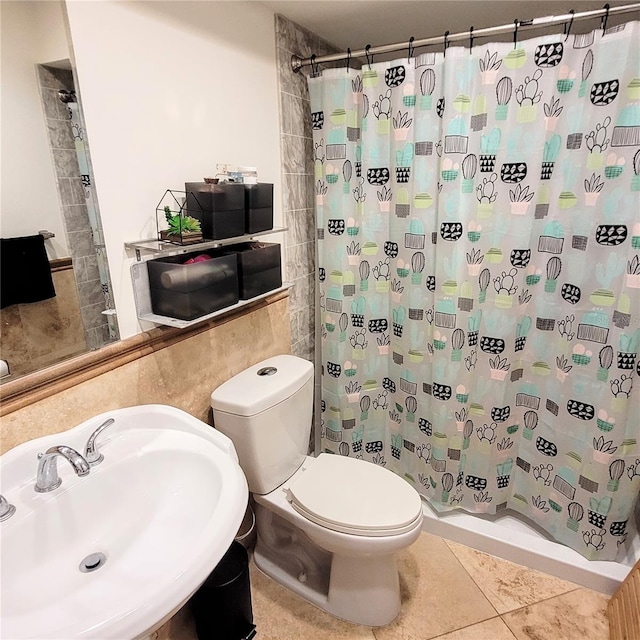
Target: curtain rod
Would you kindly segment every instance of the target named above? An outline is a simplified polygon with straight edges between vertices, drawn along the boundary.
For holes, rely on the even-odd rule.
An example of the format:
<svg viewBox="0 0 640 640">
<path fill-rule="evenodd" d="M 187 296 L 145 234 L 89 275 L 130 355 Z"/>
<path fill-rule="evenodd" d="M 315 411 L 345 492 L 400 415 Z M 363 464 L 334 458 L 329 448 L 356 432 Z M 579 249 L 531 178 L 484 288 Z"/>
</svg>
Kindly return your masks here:
<svg viewBox="0 0 640 640">
<path fill-rule="evenodd" d="M 487 36 L 497 35 L 525 30 L 586 19 L 599 17 L 606 18 L 602 21 L 606 27 L 606 19 L 612 15 L 630 13 L 640 10 L 640 3 L 633 4 L 611 7 L 607 5 L 602 9 L 566 14 L 558 16 L 549 16 L 526 20 L 516 20 L 512 23 L 499 26 L 480 29 L 476 30 L 472 27 L 466 31 L 418 40 L 414 39 L 409 42 L 398 43 L 373 47 L 369 45 L 364 49 L 351 52 L 344 52 L 306 58 L 293 55 L 291 59 L 291 65 L 294 72 L 298 72 L 302 67 L 327 62 L 331 62 L 366 56 L 371 56 L 410 48 L 414 49 L 425 46 L 448 43 Z"/>
</svg>

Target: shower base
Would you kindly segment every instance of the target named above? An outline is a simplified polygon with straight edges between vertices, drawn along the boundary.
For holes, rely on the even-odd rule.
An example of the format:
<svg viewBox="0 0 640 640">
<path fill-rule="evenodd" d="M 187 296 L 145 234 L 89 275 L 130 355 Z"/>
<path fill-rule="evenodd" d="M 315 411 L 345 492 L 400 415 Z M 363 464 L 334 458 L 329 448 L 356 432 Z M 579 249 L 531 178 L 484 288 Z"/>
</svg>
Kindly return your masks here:
<svg viewBox="0 0 640 640">
<path fill-rule="evenodd" d="M 533 523 L 514 511 L 506 510 L 498 515 L 472 515 L 459 510 L 438 514 L 430 505 L 423 501 L 423 531 L 527 567 L 541 571 L 603 593 L 611 595 L 618 588 L 633 566 L 640 558 L 640 537 L 638 533 L 640 517 L 640 501 L 636 508 L 635 527 L 630 527 L 628 535 L 630 540 L 626 555 L 617 562 L 603 561 L 589 561 L 573 550 L 552 540 L 545 532 Z"/>
</svg>

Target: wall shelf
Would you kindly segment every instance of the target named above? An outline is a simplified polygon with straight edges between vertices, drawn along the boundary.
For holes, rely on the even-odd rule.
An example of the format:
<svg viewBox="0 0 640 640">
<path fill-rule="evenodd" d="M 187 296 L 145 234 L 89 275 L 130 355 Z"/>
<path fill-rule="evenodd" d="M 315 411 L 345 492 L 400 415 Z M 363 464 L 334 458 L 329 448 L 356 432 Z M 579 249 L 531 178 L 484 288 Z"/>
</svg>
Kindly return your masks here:
<svg viewBox="0 0 640 640">
<path fill-rule="evenodd" d="M 218 240 L 212 240 L 186 245 L 175 244 L 170 242 L 157 239 L 150 239 L 128 242 L 125 243 L 125 248 L 134 250 L 137 262 L 142 260 L 142 252 L 145 252 L 154 257 L 173 255 L 220 247 L 238 243 L 249 242 L 259 237 L 283 232 L 287 230 L 287 227 L 276 227 L 266 231 Z"/>
<path fill-rule="evenodd" d="M 288 227 L 276 227 L 266 231 L 218 240 L 214 240 L 186 245 L 180 245 L 157 239 L 150 239 L 124 243 L 126 248 L 135 250 L 136 262 L 131 265 L 131 272 L 136 310 L 138 319 L 156 324 L 178 328 L 187 328 L 210 319 L 227 314 L 277 293 L 287 290 L 293 286 L 293 282 L 283 282 L 282 286 L 250 299 L 240 301 L 233 305 L 189 321 L 153 313 L 152 308 L 148 271 L 146 262 L 143 258 L 143 252 L 147 254 L 145 258 L 156 258 L 166 256 L 177 255 L 252 241 L 257 238 L 286 231 Z"/>
<path fill-rule="evenodd" d="M 206 315 L 188 321 L 166 316 L 154 314 L 152 310 L 147 266 L 145 262 L 131 264 L 131 271 L 134 296 L 138 319 L 156 324 L 178 328 L 187 328 L 234 311 L 275 294 L 287 290 L 294 285 L 290 282 L 284 282 L 282 286 L 250 299 L 242 300 L 235 304 Z"/>
</svg>

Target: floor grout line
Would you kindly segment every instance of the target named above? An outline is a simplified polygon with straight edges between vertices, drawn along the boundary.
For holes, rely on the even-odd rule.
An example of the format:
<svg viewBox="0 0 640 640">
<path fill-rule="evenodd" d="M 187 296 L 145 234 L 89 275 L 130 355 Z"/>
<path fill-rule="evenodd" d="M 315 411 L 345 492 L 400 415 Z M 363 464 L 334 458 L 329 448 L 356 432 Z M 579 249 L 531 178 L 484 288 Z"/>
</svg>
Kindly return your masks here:
<svg viewBox="0 0 640 640">
<path fill-rule="evenodd" d="M 579 587 L 565 592 L 537 600 L 536 601 L 499 614 L 501 616 L 508 615 L 539 604 L 544 603 L 549 601 L 566 595 L 580 590 L 580 587 Z"/>
<path fill-rule="evenodd" d="M 445 539 L 441 538 L 458 563 L 459 563 L 463 570 L 471 580 L 492 608 L 497 614 L 488 619 L 501 615 L 492 602 L 488 596 L 482 588 L 477 582 L 468 570 L 462 561 L 457 555 L 453 549 L 447 544 Z"/>
<path fill-rule="evenodd" d="M 447 544 L 447 546 L 460 563 L 474 583 L 483 594 L 485 598 L 489 601 L 491 605 L 497 612 L 500 617 L 532 606 L 579 590 L 583 588 L 578 585 L 564 592 L 537 600 L 531 603 L 520 606 L 505 612 L 499 612 L 493 604 L 484 590 L 476 581 L 466 568 L 463 562 L 458 557 L 454 550 Z M 523 569 L 532 570 L 524 565 L 520 565 L 511 561 L 505 560 L 496 556 L 491 556 L 502 562 L 507 562 L 523 568 Z M 478 553 L 485 553 L 485 555 L 492 555 L 473 549 Z M 543 572 L 538 571 L 538 573 L 542 573 L 545 575 L 550 575 Z M 442 539 L 446 545 L 446 541 L 443 537 Z"/>
<path fill-rule="evenodd" d="M 500 618 L 503 623 L 509 630 L 509 631 L 514 637 L 517 640 L 517 635 L 516 637 L 515 631 L 509 624 L 507 620 L 504 619 L 502 615 L 500 615 Z"/>
<path fill-rule="evenodd" d="M 433 637 L 425 640 L 437 640 L 443 638 L 448 634 L 452 633 L 466 629 L 472 628 L 476 626 L 484 623 L 488 621 L 497 619 L 501 619 L 501 615 L 499 614 L 484 620 L 469 624 L 438 635 Z M 513 633 L 509 627 L 510 632 L 513 636 Z M 517 639 L 514 635 L 514 640 L 518 640 Z M 507 624 L 503 621 L 502 621 L 505 625 Z"/>
</svg>

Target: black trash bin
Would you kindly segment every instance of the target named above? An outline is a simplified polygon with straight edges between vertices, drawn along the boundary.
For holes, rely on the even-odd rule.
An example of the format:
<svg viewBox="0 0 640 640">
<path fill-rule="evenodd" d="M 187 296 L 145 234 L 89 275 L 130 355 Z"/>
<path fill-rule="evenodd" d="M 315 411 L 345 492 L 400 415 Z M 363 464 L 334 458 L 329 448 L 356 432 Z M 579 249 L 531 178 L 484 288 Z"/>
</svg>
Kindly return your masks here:
<svg viewBox="0 0 640 640">
<path fill-rule="evenodd" d="M 251 640 L 256 634 L 252 611 L 248 557 L 247 549 L 235 540 L 214 570 L 191 599 L 191 607 L 199 640 Z"/>
</svg>

